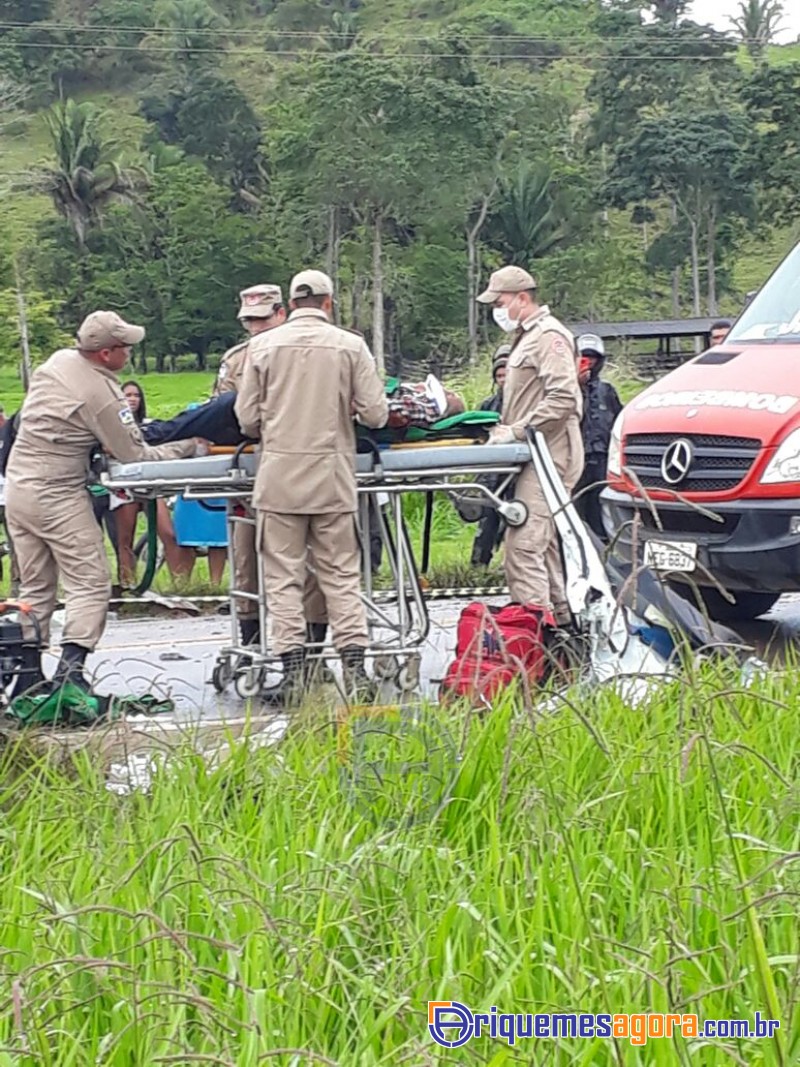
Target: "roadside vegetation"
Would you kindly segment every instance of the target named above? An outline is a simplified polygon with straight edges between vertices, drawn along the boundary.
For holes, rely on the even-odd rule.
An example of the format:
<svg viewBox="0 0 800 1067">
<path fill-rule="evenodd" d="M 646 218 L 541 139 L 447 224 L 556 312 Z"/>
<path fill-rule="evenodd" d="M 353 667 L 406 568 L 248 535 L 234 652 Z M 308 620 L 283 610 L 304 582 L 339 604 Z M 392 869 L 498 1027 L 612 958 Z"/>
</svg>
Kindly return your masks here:
<svg viewBox="0 0 800 1067">
<path fill-rule="evenodd" d="M 8 857 L 0 883 L 0 1057 L 2 1067 L 31 1062 L 51 1067 L 205 1062 L 238 1065 L 519 1064 L 722 1065 L 791 1065 L 800 1058 L 800 927 L 798 923 L 798 674 L 791 669 L 743 690 L 735 673 L 708 667 L 666 687 L 648 708 L 631 711 L 603 691 L 578 696 L 557 715 L 538 719 L 513 692 L 485 716 L 429 709 L 440 740 L 449 735 L 459 759 L 436 763 L 439 784 L 390 776 L 380 787 L 367 761 L 392 759 L 385 740 L 359 764 L 323 709 L 308 711 L 277 750 L 238 745 L 211 770 L 194 754 L 177 752 L 146 793 L 118 797 L 104 790 L 102 762 L 92 749 L 72 757 L 43 756 L 30 741 L 8 743 L 0 755 L 0 828 Z M 514 1050 L 485 1038 L 452 1053 L 436 1048 L 427 1035 L 427 1000 L 458 1000 L 477 1011 L 696 1012 L 703 1019 L 751 1019 L 756 1011 L 780 1020 L 779 1041 L 650 1041 L 645 1049 L 599 1040 L 522 1043 Z"/>
</svg>

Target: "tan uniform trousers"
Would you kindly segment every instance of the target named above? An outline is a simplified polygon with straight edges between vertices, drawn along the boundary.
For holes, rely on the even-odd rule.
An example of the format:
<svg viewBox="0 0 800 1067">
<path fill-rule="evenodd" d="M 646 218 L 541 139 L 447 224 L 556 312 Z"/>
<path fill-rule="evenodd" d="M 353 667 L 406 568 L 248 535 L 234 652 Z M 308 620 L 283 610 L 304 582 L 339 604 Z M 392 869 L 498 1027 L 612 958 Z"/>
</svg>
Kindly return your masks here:
<svg viewBox="0 0 800 1067">
<path fill-rule="evenodd" d="M 255 595 L 259 593 L 258 576 L 257 537 L 256 526 L 243 522 L 235 522 L 233 532 L 234 583 L 236 590 Z M 235 601 L 239 620 L 251 620 L 260 618 L 258 601 L 240 597 Z M 252 518 L 252 514 L 248 508 L 246 518 Z"/>
<path fill-rule="evenodd" d="M 259 536 L 264 564 L 264 577 L 267 600 L 272 620 L 272 635 L 275 652 L 282 654 L 304 645 L 306 640 L 306 617 L 304 607 L 304 592 L 308 578 L 307 559 L 312 554 L 320 591 L 327 608 L 334 644 L 338 651 L 348 647 L 366 647 L 368 643 L 366 610 L 360 596 L 360 553 L 355 526 L 355 515 L 351 513 L 301 515 L 259 512 Z"/>
<path fill-rule="evenodd" d="M 84 488 L 78 494 L 46 488 L 37 493 L 10 486 L 7 504 L 7 518 L 18 557 L 20 570 L 20 599 L 29 604 L 38 623 L 43 643 L 49 642 L 51 618 L 57 603 L 59 577 L 64 592 L 66 615 L 62 643 L 73 643 L 93 652 L 105 629 L 111 590 L 111 578 L 101 529 L 94 516 L 90 496 Z M 35 635 L 29 630 L 25 635 L 31 640 Z"/>
<path fill-rule="evenodd" d="M 255 526 L 241 522 L 235 524 L 233 539 L 235 589 L 240 591 L 257 595 L 259 591 L 258 580 L 257 535 Z M 317 580 L 315 570 L 307 569 L 303 598 L 306 621 L 310 623 L 328 623 L 326 602 Z M 251 620 L 259 618 L 258 601 L 239 597 L 237 601 L 237 612 L 240 620 Z M 314 566 L 313 560 L 309 563 Z"/>
<path fill-rule="evenodd" d="M 518 603 L 535 605 L 552 609 L 560 621 L 566 621 L 569 615 L 560 545 L 554 521 L 537 477 L 532 467 L 527 465 L 517 482 L 515 497 L 526 504 L 529 514 L 527 522 L 521 527 L 508 527 L 505 539 L 505 571 L 511 600 Z M 583 457 L 579 449 L 574 455 L 568 447 L 565 451 L 553 452 L 554 463 L 570 494 L 582 474 Z"/>
</svg>

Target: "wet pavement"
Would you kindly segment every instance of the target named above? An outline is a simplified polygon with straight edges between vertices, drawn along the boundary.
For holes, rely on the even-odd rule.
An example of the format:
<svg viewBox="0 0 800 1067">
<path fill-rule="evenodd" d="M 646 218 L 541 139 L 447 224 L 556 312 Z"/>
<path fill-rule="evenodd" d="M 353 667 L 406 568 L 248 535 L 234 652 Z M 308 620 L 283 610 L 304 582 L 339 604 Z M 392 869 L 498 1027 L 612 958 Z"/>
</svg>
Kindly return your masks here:
<svg viewBox="0 0 800 1067">
<path fill-rule="evenodd" d="M 101 645 L 86 666 L 98 692 L 126 695 L 150 692 L 174 702 L 175 712 L 152 717 L 128 716 L 122 721 L 98 725 L 90 730 L 42 731 L 42 744 L 66 751 L 90 746 L 108 769 L 108 788 L 121 793 L 136 788 L 148 788 L 159 752 L 167 758 L 176 745 L 188 741 L 212 764 L 223 757 L 231 743 L 247 735 L 248 743 L 271 746 L 281 740 L 289 725 L 287 717 L 264 709 L 257 698 L 250 700 L 238 696 L 232 685 L 219 694 L 212 683 L 212 674 L 221 650 L 231 645 L 230 618 L 218 614 L 190 617 L 184 612 L 178 617 L 135 619 L 111 618 Z M 745 644 L 754 646 L 757 654 L 775 665 L 784 663 L 790 650 L 800 654 L 800 595 L 785 596 L 767 617 L 736 627 Z M 439 682 L 454 652 L 458 617 L 467 601 L 430 602 L 430 635 L 423 649 L 418 694 L 436 700 Z M 382 695 L 384 703 L 399 703 L 400 695 L 392 681 L 387 681 Z M 334 707 L 338 702 L 336 687 L 329 686 L 319 694 Z M 56 664 L 54 655 L 44 659 L 48 675 Z"/>
<path fill-rule="evenodd" d="M 150 691 L 173 700 L 175 704 L 174 720 L 187 723 L 237 719 L 257 711 L 258 702 L 239 698 L 231 685 L 220 695 L 210 681 L 221 649 L 231 646 L 230 619 L 219 614 L 193 618 L 186 617 L 127 620 L 111 619 L 99 649 L 88 661 L 87 670 L 99 691 L 123 695 Z M 800 594 L 791 594 L 782 598 L 768 616 L 735 627 L 745 643 L 754 645 L 757 654 L 777 663 L 783 663 L 790 648 L 800 652 Z M 423 649 L 420 691 L 424 696 L 435 699 L 439 683 L 454 652 L 457 620 L 466 601 L 455 600 L 428 604 L 432 628 Z"/>
<path fill-rule="evenodd" d="M 99 692 L 123 695 L 151 692 L 175 702 L 174 720 L 187 723 L 211 720 L 237 719 L 256 710 L 259 701 L 239 698 L 231 685 L 220 695 L 212 685 L 212 674 L 221 650 L 231 646 L 230 619 L 220 614 L 195 618 L 167 618 L 127 620 L 111 619 L 98 651 L 87 661 L 87 672 Z M 438 685 L 455 648 L 456 626 L 464 601 L 430 604 L 431 631 L 422 653 L 420 690 L 423 695 L 435 698 Z M 47 671 L 56 663 L 51 656 Z"/>
</svg>

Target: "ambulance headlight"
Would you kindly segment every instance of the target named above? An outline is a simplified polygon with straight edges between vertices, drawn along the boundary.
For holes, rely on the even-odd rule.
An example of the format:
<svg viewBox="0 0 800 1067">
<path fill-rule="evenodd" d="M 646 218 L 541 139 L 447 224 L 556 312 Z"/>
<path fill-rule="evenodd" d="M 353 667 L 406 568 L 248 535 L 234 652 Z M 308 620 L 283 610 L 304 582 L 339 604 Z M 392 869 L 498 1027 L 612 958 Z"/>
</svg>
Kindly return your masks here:
<svg viewBox="0 0 800 1067">
<path fill-rule="evenodd" d="M 777 450 L 761 478 L 761 484 L 778 484 L 796 482 L 800 482 L 800 428 L 789 434 Z"/>
<path fill-rule="evenodd" d="M 609 444 L 608 461 L 608 475 L 622 476 L 622 435 L 623 417 L 624 413 L 620 413 L 615 422 L 613 427 Z"/>
</svg>

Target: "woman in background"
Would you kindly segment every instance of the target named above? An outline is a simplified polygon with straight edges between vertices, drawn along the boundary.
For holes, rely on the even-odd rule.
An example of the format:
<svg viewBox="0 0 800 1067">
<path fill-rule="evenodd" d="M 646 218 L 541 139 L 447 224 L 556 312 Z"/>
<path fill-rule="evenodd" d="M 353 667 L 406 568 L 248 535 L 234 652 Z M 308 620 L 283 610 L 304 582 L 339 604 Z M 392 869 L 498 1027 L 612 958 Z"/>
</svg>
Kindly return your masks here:
<svg viewBox="0 0 800 1067">
<path fill-rule="evenodd" d="M 119 566 L 119 583 L 124 588 L 130 588 L 135 585 L 136 560 L 134 552 L 134 543 L 138 517 L 144 506 L 142 501 L 131 500 L 120 505 L 115 509 Z M 195 555 L 192 549 L 179 546 L 176 540 L 171 516 L 165 500 L 160 497 L 157 501 L 157 532 L 164 548 L 165 561 L 173 578 L 189 576 L 193 568 Z M 134 381 L 127 381 L 122 388 L 137 424 L 142 425 L 146 418 L 146 398 L 140 385 Z"/>
</svg>

